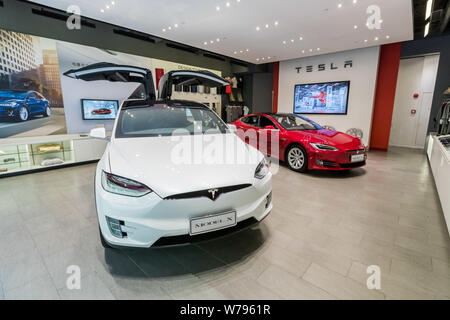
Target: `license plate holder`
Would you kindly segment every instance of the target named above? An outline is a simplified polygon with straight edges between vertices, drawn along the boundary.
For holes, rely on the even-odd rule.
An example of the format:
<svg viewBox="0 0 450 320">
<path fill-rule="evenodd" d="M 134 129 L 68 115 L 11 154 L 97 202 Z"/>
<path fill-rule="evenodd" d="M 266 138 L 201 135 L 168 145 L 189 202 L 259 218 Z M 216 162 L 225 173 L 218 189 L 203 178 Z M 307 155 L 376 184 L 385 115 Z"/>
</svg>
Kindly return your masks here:
<svg viewBox="0 0 450 320">
<path fill-rule="evenodd" d="M 193 218 L 190 221 L 190 226 L 189 235 L 196 235 L 216 231 L 235 226 L 237 224 L 236 215 L 236 211 L 229 211 L 227 212 L 199 217 Z"/>
<path fill-rule="evenodd" d="M 357 162 L 361 162 L 365 160 L 365 154 L 358 154 L 354 155 L 351 155 L 351 161 L 352 163 Z"/>
</svg>

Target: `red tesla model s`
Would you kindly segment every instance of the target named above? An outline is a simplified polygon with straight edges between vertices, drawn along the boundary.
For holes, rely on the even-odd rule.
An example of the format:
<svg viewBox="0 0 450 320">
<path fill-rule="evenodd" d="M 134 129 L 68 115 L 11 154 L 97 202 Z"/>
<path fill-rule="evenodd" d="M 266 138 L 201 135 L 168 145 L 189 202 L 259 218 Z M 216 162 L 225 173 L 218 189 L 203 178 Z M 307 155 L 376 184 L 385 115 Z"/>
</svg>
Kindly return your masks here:
<svg viewBox="0 0 450 320">
<path fill-rule="evenodd" d="M 325 129 L 306 117 L 296 114 L 265 114 L 257 113 L 245 116 L 233 122 L 241 139 L 268 155 L 277 156 L 272 144 L 277 141 L 279 146 L 278 158 L 283 161 L 294 171 L 304 172 L 309 169 L 336 170 L 344 170 L 365 166 L 367 156 L 365 147 L 359 139 L 341 132 Z M 274 134 L 275 140 L 270 138 Z"/>
</svg>

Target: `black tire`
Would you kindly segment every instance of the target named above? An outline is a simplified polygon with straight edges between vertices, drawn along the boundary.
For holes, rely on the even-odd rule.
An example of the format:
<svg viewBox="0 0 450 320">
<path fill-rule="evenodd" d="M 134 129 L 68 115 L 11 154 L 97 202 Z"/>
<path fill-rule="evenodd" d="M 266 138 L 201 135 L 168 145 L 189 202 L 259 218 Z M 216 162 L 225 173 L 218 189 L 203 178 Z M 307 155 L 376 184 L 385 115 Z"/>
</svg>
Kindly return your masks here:
<svg viewBox="0 0 450 320">
<path fill-rule="evenodd" d="M 294 145 L 289 146 L 287 150 L 286 149 L 285 161 L 288 167 L 292 170 L 298 172 L 306 172 L 308 167 L 308 156 L 305 150 L 301 145 L 297 144 L 292 144 Z"/>
<path fill-rule="evenodd" d="M 110 244 L 105 240 L 102 234 L 100 227 L 99 226 L 99 231 L 101 243 L 104 248 L 106 249 L 110 248 L 110 249 L 112 248 Z"/>
<path fill-rule="evenodd" d="M 51 114 L 51 110 L 49 106 L 48 105 L 43 113 L 42 112 L 43 117 L 49 117 Z"/>
<path fill-rule="evenodd" d="M 21 122 L 23 122 L 27 121 L 30 117 L 28 108 L 25 106 L 23 105 L 19 107 L 19 114 L 17 116 L 17 120 Z M 22 116 L 22 112 L 24 109 L 26 116 Z"/>
</svg>

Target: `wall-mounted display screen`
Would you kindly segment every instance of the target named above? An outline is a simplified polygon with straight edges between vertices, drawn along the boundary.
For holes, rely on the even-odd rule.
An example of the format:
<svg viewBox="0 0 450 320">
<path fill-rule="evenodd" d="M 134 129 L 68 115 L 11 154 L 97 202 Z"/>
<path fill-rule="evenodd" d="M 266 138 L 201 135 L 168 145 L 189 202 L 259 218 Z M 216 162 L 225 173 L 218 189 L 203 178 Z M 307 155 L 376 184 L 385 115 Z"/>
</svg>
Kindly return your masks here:
<svg viewBox="0 0 450 320">
<path fill-rule="evenodd" d="M 82 111 L 84 120 L 112 120 L 116 118 L 118 111 L 118 100 L 104 100 L 86 99 L 82 99 Z"/>
<path fill-rule="evenodd" d="M 320 83 L 308 84 L 300 84 L 295 86 L 294 93 L 294 113 L 307 114 L 347 114 L 350 81 L 341 81 L 337 82 Z"/>
</svg>

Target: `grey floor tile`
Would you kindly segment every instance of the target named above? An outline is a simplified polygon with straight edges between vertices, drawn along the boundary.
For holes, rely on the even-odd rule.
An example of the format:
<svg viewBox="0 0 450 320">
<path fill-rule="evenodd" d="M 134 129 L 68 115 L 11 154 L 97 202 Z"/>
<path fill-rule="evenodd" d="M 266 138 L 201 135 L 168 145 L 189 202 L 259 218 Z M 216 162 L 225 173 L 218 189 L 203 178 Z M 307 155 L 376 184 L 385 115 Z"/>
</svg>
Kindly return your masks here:
<svg viewBox="0 0 450 320">
<path fill-rule="evenodd" d="M 41 276 L 34 279 L 22 286 L 12 289 L 6 291 L 5 298 L 9 300 L 55 300 L 59 299 L 59 295 L 55 286 L 54 285 L 52 280 L 48 274 Z"/>
<path fill-rule="evenodd" d="M 81 280 L 81 289 L 73 289 L 63 288 L 58 290 L 61 299 L 66 300 L 114 300 L 115 298 L 112 293 L 101 279 L 95 274 L 90 274 Z"/>
</svg>

